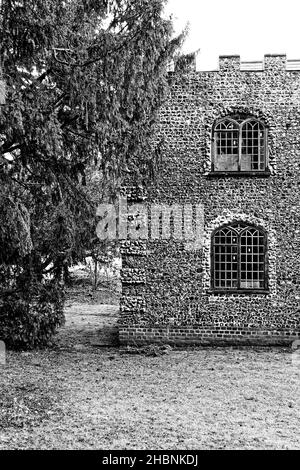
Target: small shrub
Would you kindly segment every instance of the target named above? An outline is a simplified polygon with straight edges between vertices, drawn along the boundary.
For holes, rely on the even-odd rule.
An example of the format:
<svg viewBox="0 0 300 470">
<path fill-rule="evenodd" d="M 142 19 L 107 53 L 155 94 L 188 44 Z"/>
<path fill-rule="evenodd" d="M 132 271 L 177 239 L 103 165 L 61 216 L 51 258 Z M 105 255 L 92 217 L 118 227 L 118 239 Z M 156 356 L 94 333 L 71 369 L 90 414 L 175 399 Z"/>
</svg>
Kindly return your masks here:
<svg viewBox="0 0 300 470">
<path fill-rule="evenodd" d="M 51 284 L 45 285 L 34 285 L 26 292 L 26 296 L 20 292 L 2 293 L 0 300 L 0 339 L 4 341 L 7 348 L 12 349 L 24 349 L 23 350 L 46 346 L 50 341 L 58 326 L 64 324 L 64 312 L 63 314 L 64 298 L 63 291 L 56 285 Z"/>
</svg>

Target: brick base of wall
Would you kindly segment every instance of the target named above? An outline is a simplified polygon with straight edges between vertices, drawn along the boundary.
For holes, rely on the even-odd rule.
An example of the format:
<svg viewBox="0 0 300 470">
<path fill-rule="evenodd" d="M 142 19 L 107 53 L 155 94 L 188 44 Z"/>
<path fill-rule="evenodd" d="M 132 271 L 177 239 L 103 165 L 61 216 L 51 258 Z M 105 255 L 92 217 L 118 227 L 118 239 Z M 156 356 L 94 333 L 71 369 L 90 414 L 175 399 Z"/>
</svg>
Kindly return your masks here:
<svg viewBox="0 0 300 470">
<path fill-rule="evenodd" d="M 262 345 L 266 346 L 273 345 L 290 345 L 295 340 L 300 339 L 300 331 L 261 329 L 253 329 L 237 327 L 226 328 L 226 327 L 221 328 L 187 327 L 152 327 L 128 326 L 120 325 L 119 330 L 119 336 L 120 344 L 135 345 L 142 345 L 152 343 L 160 343 L 176 345 L 199 345 L 203 346 L 216 345 Z"/>
</svg>

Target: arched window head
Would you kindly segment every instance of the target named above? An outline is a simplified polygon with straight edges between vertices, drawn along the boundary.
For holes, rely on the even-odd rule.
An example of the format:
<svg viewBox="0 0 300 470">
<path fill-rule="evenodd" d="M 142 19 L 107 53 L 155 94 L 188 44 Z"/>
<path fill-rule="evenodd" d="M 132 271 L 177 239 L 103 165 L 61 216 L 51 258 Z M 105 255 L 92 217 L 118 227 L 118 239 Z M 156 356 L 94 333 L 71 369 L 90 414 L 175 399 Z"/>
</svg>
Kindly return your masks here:
<svg viewBox="0 0 300 470">
<path fill-rule="evenodd" d="M 216 291 L 243 292 L 264 291 L 267 289 L 266 248 L 267 244 L 266 233 L 257 227 L 248 225 L 241 222 L 237 222 L 230 225 L 221 227 L 214 232 L 212 236 L 212 289 Z"/>
<path fill-rule="evenodd" d="M 232 172 L 236 173 L 263 172 L 267 171 L 267 130 L 264 124 L 256 118 L 243 115 L 235 115 L 218 120 L 215 124 L 213 134 L 213 151 L 212 172 Z"/>
</svg>

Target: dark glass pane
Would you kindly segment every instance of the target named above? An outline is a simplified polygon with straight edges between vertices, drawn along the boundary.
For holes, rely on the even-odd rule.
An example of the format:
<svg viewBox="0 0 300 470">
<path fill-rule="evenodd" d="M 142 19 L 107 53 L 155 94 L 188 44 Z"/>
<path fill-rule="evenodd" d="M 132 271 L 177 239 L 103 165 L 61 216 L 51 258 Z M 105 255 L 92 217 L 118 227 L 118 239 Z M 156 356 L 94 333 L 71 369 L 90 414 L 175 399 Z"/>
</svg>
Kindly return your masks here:
<svg viewBox="0 0 300 470">
<path fill-rule="evenodd" d="M 260 289 L 264 287 L 264 257 L 260 257 L 260 261 L 258 264 L 258 253 L 264 250 L 264 237 L 256 228 L 249 228 L 243 232 L 242 232 L 240 240 L 241 254 L 241 261 L 240 268 L 241 280 L 240 287 L 246 289 Z"/>
<path fill-rule="evenodd" d="M 248 121 L 242 125 L 242 134 L 241 157 L 241 171 L 256 171 L 265 169 L 265 159 L 264 136 L 264 128 L 262 124 L 255 121 Z"/>
</svg>

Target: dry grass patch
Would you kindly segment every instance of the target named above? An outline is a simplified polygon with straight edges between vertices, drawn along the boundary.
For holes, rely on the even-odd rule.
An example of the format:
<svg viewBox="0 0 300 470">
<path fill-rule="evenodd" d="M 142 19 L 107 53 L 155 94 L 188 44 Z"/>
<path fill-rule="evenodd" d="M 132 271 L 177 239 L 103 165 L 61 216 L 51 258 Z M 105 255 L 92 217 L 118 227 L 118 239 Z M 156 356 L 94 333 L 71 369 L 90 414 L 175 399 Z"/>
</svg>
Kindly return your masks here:
<svg viewBox="0 0 300 470">
<path fill-rule="evenodd" d="M 0 448 L 5 449 L 181 449 L 300 449 L 299 412 L 299 388 L 300 368 L 292 364 L 290 351 L 286 349 L 238 349 L 230 348 L 174 350 L 165 355 L 155 357 L 143 355 L 121 354 L 119 349 L 99 349 L 90 347 L 82 351 L 60 351 L 55 349 L 31 353 L 9 353 L 6 367 L 1 369 L 0 396 Z"/>
</svg>

